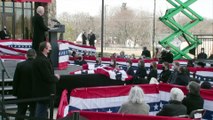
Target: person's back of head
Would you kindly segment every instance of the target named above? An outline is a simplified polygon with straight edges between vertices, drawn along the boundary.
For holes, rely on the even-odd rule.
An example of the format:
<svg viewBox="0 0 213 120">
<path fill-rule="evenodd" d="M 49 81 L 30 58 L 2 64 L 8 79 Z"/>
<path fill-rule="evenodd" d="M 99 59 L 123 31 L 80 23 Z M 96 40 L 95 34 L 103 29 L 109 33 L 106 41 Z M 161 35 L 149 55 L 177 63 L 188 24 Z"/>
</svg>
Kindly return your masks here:
<svg viewBox="0 0 213 120">
<path fill-rule="evenodd" d="M 35 59 L 36 55 L 36 51 L 33 49 L 29 49 L 27 52 L 26 57 L 29 59 Z"/>
<path fill-rule="evenodd" d="M 210 82 L 206 81 L 205 81 L 201 84 L 201 88 L 204 89 L 211 89 L 212 87 Z"/>
<path fill-rule="evenodd" d="M 199 95 L 200 93 L 200 85 L 197 83 L 193 81 L 189 82 L 189 83 L 187 87 L 189 91 L 189 93 L 196 95 Z"/>
<path fill-rule="evenodd" d="M 38 6 L 36 10 L 37 14 L 41 15 L 41 17 L 44 13 L 44 7 L 42 6 Z"/>
<path fill-rule="evenodd" d="M 184 94 L 182 90 L 178 88 L 172 88 L 170 92 L 170 100 L 173 100 L 181 102 L 183 99 L 184 98 Z"/>
<path fill-rule="evenodd" d="M 144 99 L 144 93 L 142 89 L 142 88 L 139 87 L 139 86 L 135 86 L 131 88 L 128 98 L 128 102 L 129 101 L 133 103 L 140 103 L 138 104 L 143 103 Z"/>
</svg>

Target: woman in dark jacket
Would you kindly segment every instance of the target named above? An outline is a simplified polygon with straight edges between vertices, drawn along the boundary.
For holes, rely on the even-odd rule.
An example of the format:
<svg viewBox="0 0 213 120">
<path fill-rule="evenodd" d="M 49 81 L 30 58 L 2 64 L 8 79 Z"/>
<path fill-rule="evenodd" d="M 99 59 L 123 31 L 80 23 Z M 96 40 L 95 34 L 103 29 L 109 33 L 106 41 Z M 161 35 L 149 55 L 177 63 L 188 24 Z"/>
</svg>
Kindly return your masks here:
<svg viewBox="0 0 213 120">
<path fill-rule="evenodd" d="M 148 75 L 147 74 L 144 61 L 143 60 L 139 60 L 138 63 L 138 67 L 134 76 L 134 83 L 141 83 L 139 84 L 144 83 L 148 83 L 148 81 L 144 78 Z"/>
<path fill-rule="evenodd" d="M 170 92 L 170 94 L 171 94 L 169 103 L 163 106 L 163 107 L 159 113 L 157 113 L 157 116 L 171 116 L 186 115 L 187 111 L 186 105 L 185 107 L 181 102 L 183 100 L 184 96 L 184 94 L 181 89 L 177 88 L 172 88 Z"/>
<path fill-rule="evenodd" d="M 202 109 L 203 109 L 204 100 L 203 99 L 200 95 L 200 85 L 197 83 L 193 81 L 191 81 L 187 87 L 187 88 L 189 91 L 189 92 L 183 100 L 182 102 L 187 108 L 187 114 L 190 114 L 193 110 Z"/>
<path fill-rule="evenodd" d="M 150 66 L 150 71 L 148 75 L 147 76 L 147 80 L 150 81 L 152 77 L 156 78 L 157 80 L 157 74 L 158 76 L 157 70 L 157 66 L 156 62 L 152 62 Z"/>
</svg>

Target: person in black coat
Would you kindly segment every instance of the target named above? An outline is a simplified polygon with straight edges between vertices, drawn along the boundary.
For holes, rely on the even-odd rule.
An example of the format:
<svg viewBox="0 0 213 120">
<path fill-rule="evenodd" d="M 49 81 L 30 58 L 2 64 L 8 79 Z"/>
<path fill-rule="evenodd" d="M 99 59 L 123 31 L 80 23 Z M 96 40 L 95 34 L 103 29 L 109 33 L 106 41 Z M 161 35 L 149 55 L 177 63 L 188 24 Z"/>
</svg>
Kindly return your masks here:
<svg viewBox="0 0 213 120">
<path fill-rule="evenodd" d="M 127 61 L 127 66 L 126 73 L 129 75 L 134 76 L 134 70 L 132 65 L 132 61 L 130 60 Z"/>
<path fill-rule="evenodd" d="M 200 95 L 200 85 L 197 83 L 193 81 L 192 81 L 188 84 L 187 88 L 189 91 L 185 98 L 182 101 L 182 102 L 187 108 L 187 114 L 190 114 L 193 110 L 202 109 L 203 109 L 204 101 L 202 97 Z"/>
<path fill-rule="evenodd" d="M 204 51 L 204 48 L 201 48 L 201 53 L 198 54 L 197 59 L 207 59 L 207 55 Z"/>
<path fill-rule="evenodd" d="M 55 94 L 56 92 L 56 83 L 60 78 L 61 77 L 57 74 L 54 74 L 54 70 L 50 60 L 48 57 L 48 53 L 49 54 L 51 50 L 51 46 L 49 42 L 44 42 L 41 42 L 39 46 L 39 53 L 35 60 L 33 62 L 33 96 L 36 97 L 48 97 L 52 94 Z M 40 101 L 36 103 L 36 108 L 35 115 L 36 117 L 47 118 L 48 116 L 48 112 L 47 112 L 49 101 L 49 100 L 45 101 Z"/>
<path fill-rule="evenodd" d="M 186 106 L 185 106 L 180 102 L 183 100 L 184 96 L 184 94 L 181 89 L 177 88 L 172 88 L 170 92 L 171 95 L 169 103 L 164 105 L 162 109 L 157 114 L 157 116 L 174 116 L 185 115 L 187 114 L 187 110 Z"/>
<path fill-rule="evenodd" d="M 150 71 L 148 75 L 147 76 L 148 83 L 150 81 L 152 77 L 153 77 L 157 79 L 158 74 L 157 70 L 157 66 L 156 62 L 153 61 L 150 66 Z"/>
<path fill-rule="evenodd" d="M 137 84 L 138 83 L 142 84 L 140 83 L 148 83 L 146 79 L 144 78 L 147 76 L 147 72 L 145 66 L 145 64 L 143 60 L 139 60 L 138 62 L 138 66 L 136 72 L 134 76 L 134 80 L 133 78 L 134 82 L 135 83 Z"/>
<path fill-rule="evenodd" d="M 50 30 L 49 29 L 44 23 L 42 16 L 43 16 L 44 12 L 44 7 L 40 6 L 39 6 L 36 11 L 37 11 L 37 12 L 33 18 L 32 20 L 33 26 L 33 32 L 34 30 L 33 34 L 32 47 L 32 48 L 36 50 L 37 51 L 38 51 L 39 45 L 41 42 L 46 41 L 45 32 L 46 31 Z"/>
<path fill-rule="evenodd" d="M 139 60 L 138 63 L 138 67 L 136 71 L 135 76 L 138 78 L 143 78 L 144 79 L 147 75 L 147 74 L 144 61 L 143 60 Z"/>
<path fill-rule="evenodd" d="M 32 63 L 34 58 L 35 60 L 36 54 L 36 53 L 34 49 L 29 49 L 26 56 L 28 60 L 18 63 L 16 67 L 15 72 L 13 79 L 13 95 L 17 97 L 17 99 L 23 99 L 32 98 Z M 26 115 L 26 112 L 29 104 L 30 117 L 34 117 L 35 108 L 35 104 L 33 103 L 19 103 L 18 105 L 18 109 L 17 114 L 20 115 Z M 23 119 L 19 119 L 17 120 L 21 120 Z"/>
<path fill-rule="evenodd" d="M 141 56 L 143 56 L 145 58 L 151 58 L 151 55 L 149 50 L 147 50 L 147 47 L 143 47 L 143 50 Z"/>
<path fill-rule="evenodd" d="M 184 67 L 182 65 L 180 68 L 179 66 L 177 77 L 174 83 L 175 84 L 180 85 L 187 86 L 190 80 L 190 78 L 187 74 Z"/>
<path fill-rule="evenodd" d="M 160 64 L 164 62 L 172 63 L 173 61 L 173 55 L 170 50 L 170 47 L 168 46 L 167 45 L 166 49 L 161 52 L 161 59 L 160 57 L 159 62 Z"/>
<path fill-rule="evenodd" d="M 86 33 L 87 32 L 83 31 L 82 36 L 82 44 L 84 45 L 88 45 L 86 44 L 87 36 L 86 38 Z"/>
<path fill-rule="evenodd" d="M 179 62 L 174 62 L 173 65 L 173 71 L 170 76 L 168 80 L 168 83 L 173 84 L 174 84 L 178 76 L 179 72 L 178 71 L 180 66 Z M 188 84 L 188 83 L 187 82 L 187 84 Z"/>
<path fill-rule="evenodd" d="M 91 30 L 90 33 L 88 35 L 89 45 L 94 47 L 95 45 L 96 36 L 95 35 Z"/>
<path fill-rule="evenodd" d="M 1 32 L 0 30 L 0 39 L 2 40 L 9 39 L 10 38 L 10 34 L 5 25 L 4 28 Z"/>
<path fill-rule="evenodd" d="M 168 62 L 164 62 L 162 65 L 162 70 L 163 70 L 160 74 L 159 78 L 159 82 L 167 83 L 169 78 L 171 74 L 171 72 L 169 68 L 169 63 Z"/>
</svg>

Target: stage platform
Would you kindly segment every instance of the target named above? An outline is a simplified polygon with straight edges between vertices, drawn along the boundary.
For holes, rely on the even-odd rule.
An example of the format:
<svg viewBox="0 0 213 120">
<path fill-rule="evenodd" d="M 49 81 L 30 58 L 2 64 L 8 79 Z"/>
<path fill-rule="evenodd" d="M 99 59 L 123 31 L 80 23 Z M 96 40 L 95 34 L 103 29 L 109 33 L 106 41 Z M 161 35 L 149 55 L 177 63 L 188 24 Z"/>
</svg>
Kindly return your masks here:
<svg viewBox="0 0 213 120">
<path fill-rule="evenodd" d="M 7 78 L 13 79 L 13 77 L 17 63 L 21 61 L 11 60 L 7 60 L 3 61 L 3 64 L 0 64 L 0 74 L 1 76 L 2 74 L 2 69 L 5 67 L 6 70 L 8 74 L 9 75 L 5 74 L 5 79 L 9 79 Z M 64 70 L 55 70 L 55 74 L 56 73 L 60 75 L 68 75 L 70 72 L 75 71 L 81 69 L 81 66 L 73 65 L 68 65 L 68 68 Z M 0 78 L 1 80 L 2 78 L 2 76 Z"/>
</svg>

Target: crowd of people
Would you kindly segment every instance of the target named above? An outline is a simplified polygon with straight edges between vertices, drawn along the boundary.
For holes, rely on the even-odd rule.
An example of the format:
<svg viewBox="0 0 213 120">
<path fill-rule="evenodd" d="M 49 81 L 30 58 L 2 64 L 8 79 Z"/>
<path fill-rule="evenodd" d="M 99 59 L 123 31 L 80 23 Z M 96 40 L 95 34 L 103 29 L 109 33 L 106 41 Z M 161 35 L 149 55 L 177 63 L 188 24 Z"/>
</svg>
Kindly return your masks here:
<svg viewBox="0 0 213 120">
<path fill-rule="evenodd" d="M 155 115 L 160 116 L 166 116 L 179 117 L 183 116 L 185 117 L 187 116 L 193 118 L 193 116 L 191 116 L 193 112 L 199 109 L 203 109 L 204 101 L 202 97 L 200 95 L 200 85 L 197 83 L 193 81 L 192 81 L 187 85 L 188 93 L 185 97 L 182 90 L 178 88 L 175 88 L 175 87 L 170 90 L 170 99 L 168 103 L 161 107 L 163 108 Z M 149 113 L 150 107 L 145 101 L 145 95 L 142 88 L 136 85 L 137 86 L 132 87 L 130 91 L 128 96 L 128 100 L 124 103 L 121 106 L 118 112 L 118 113 L 137 114 L 141 114 L 148 115 Z"/>
</svg>

